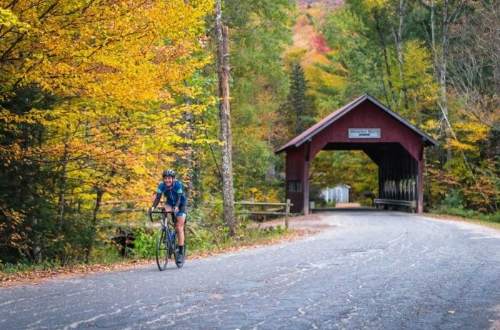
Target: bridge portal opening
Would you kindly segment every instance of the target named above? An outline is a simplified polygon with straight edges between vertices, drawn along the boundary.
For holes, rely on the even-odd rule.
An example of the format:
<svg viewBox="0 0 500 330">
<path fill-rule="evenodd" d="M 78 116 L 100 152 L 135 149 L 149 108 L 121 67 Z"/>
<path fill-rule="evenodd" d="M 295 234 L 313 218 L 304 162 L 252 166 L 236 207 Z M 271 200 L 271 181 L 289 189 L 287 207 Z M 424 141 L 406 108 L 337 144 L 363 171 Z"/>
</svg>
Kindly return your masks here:
<svg viewBox="0 0 500 330">
<path fill-rule="evenodd" d="M 378 194 L 378 167 L 362 150 L 321 150 L 312 161 L 309 180 L 310 182 L 310 188 L 309 205 L 311 210 L 327 210 L 335 208 L 370 207 L 374 207 L 374 200 Z"/>
</svg>

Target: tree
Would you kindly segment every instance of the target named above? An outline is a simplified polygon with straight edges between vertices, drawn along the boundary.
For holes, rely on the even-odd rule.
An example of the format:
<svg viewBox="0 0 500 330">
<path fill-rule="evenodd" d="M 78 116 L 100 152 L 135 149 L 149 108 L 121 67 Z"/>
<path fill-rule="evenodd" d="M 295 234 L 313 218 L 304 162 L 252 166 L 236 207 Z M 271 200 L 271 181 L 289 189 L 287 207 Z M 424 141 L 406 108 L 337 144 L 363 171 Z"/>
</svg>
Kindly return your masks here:
<svg viewBox="0 0 500 330">
<path fill-rule="evenodd" d="M 286 123 L 290 131 L 290 137 L 300 134 L 300 133 L 315 122 L 315 113 L 312 100 L 306 95 L 307 91 L 307 83 L 304 76 L 304 71 L 299 63 L 293 63 L 290 74 L 290 82 L 289 93 L 287 99 L 287 101 L 282 108 L 284 118 L 286 118 Z"/>
<path fill-rule="evenodd" d="M 90 257 L 96 238 L 100 209 L 103 203 L 115 199 L 138 199 L 148 194 L 156 182 L 158 173 L 185 151 L 176 148 L 180 140 L 188 144 L 203 143 L 198 131 L 191 134 L 189 142 L 183 134 L 186 130 L 182 118 L 188 113 L 197 118 L 210 103 L 186 105 L 181 100 L 199 95 L 196 87 L 184 83 L 211 60 L 200 42 L 205 32 L 205 17 L 214 4 L 208 0 L 186 2 L 182 0 L 142 2 L 47 1 L 42 3 L 26 0 L 1 2 L 0 23 L 0 114 L 0 158 L 4 164 L 0 177 L 2 183 L 0 215 L 4 224 L 0 229 L 2 241 L 0 260 L 57 260 L 62 263 Z M 28 187 L 16 194 L 9 193 L 16 187 Z"/>
<path fill-rule="evenodd" d="M 224 220 L 228 227 L 230 236 L 234 236 L 236 231 L 236 226 L 234 214 L 234 199 L 232 153 L 232 139 L 229 94 L 229 65 L 228 28 L 222 24 L 222 15 L 221 0 L 217 0 L 215 12 L 216 20 L 217 54 L 217 58 L 219 93 L 219 106 L 220 128 L 220 134 L 222 146 L 222 167 Z"/>
</svg>

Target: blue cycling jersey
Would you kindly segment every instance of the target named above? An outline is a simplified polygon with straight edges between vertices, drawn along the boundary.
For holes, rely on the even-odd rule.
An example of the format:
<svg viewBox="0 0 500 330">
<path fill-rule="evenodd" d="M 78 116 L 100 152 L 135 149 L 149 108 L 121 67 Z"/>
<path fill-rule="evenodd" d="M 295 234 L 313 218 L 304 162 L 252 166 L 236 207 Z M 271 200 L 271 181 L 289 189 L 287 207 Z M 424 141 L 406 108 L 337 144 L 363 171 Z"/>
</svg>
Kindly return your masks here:
<svg viewBox="0 0 500 330">
<path fill-rule="evenodd" d="M 167 200 L 167 204 L 171 206 L 175 206 L 180 198 L 179 207 L 185 206 L 186 202 L 186 198 L 184 194 L 184 189 L 183 185 L 179 180 L 175 180 L 169 188 L 164 182 L 160 182 L 157 190 L 157 194 L 163 194 Z"/>
</svg>

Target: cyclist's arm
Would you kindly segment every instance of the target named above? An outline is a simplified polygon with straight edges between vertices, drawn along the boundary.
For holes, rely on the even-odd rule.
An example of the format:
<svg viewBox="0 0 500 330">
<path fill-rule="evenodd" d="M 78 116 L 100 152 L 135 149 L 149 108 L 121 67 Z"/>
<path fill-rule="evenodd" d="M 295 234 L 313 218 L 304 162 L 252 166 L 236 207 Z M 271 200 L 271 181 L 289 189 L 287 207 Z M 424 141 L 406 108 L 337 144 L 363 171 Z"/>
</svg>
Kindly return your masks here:
<svg viewBox="0 0 500 330">
<path fill-rule="evenodd" d="M 179 183 L 179 185 L 176 191 L 176 192 L 178 196 L 175 207 L 178 209 L 179 209 L 181 201 L 181 199 L 184 195 L 183 187 L 181 183 Z"/>
<path fill-rule="evenodd" d="M 155 198 L 153 202 L 152 208 L 156 208 L 159 203 L 161 199 L 162 194 L 164 190 L 163 184 L 161 183 L 160 183 L 157 189 Z"/>
<path fill-rule="evenodd" d="M 153 203 L 152 208 L 156 208 L 159 203 L 161 199 L 161 195 L 163 194 L 160 193 L 156 193 L 155 199 L 154 199 Z"/>
</svg>

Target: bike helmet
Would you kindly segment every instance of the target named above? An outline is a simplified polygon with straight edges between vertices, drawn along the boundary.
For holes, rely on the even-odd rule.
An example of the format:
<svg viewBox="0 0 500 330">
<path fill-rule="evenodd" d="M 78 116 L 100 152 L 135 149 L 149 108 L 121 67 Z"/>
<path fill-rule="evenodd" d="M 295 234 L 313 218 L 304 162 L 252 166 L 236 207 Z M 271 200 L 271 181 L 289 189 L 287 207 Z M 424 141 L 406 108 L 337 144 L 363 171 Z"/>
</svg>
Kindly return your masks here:
<svg viewBox="0 0 500 330">
<path fill-rule="evenodd" d="M 163 172 L 162 176 L 165 177 L 171 177 L 175 178 L 176 174 L 174 170 L 170 169 L 168 169 L 164 171 Z"/>
</svg>

